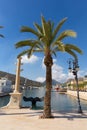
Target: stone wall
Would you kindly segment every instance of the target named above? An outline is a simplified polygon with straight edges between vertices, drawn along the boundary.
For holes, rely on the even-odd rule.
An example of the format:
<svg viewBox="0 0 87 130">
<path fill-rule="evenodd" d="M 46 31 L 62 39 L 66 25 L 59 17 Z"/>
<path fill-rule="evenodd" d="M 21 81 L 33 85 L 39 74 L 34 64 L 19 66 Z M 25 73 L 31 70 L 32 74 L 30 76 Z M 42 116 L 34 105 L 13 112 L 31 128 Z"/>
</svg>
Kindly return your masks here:
<svg viewBox="0 0 87 130">
<path fill-rule="evenodd" d="M 80 98 L 86 100 L 87 100 L 87 92 L 81 92 L 80 90 L 79 94 Z M 77 97 L 77 92 L 75 91 L 67 90 L 67 94 Z"/>
</svg>

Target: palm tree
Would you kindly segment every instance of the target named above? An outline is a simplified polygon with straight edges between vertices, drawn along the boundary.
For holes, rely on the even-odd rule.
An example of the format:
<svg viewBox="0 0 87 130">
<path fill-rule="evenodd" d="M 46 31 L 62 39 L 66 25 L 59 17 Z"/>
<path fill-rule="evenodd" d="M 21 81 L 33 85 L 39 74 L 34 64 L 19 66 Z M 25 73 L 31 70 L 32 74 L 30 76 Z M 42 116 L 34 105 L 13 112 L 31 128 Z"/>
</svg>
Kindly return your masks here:
<svg viewBox="0 0 87 130">
<path fill-rule="evenodd" d="M 34 23 L 35 29 L 29 28 L 31 27 L 24 26 L 21 28 L 21 32 L 29 32 L 35 35 L 36 37 L 36 39 L 32 39 L 20 41 L 19 42 L 15 44 L 16 48 L 26 47 L 27 46 L 28 48 L 19 54 L 18 57 L 19 57 L 25 54 L 29 57 L 35 52 L 43 52 L 45 56 L 44 61 L 44 63 L 46 67 L 46 87 L 44 101 L 44 108 L 43 115 L 40 117 L 45 118 L 50 118 L 52 117 L 51 112 L 51 95 L 52 79 L 52 70 L 53 60 L 52 56 L 55 55 L 56 57 L 57 52 L 61 51 L 62 52 L 66 52 L 70 54 L 71 55 L 76 58 L 77 56 L 75 52 L 75 51 L 81 54 L 82 52 L 77 46 L 70 44 L 64 44 L 64 42 L 63 42 L 66 37 L 76 37 L 76 32 L 75 32 L 71 30 L 66 30 L 61 33 L 58 36 L 60 29 L 64 23 L 67 19 L 67 18 L 62 19 L 56 27 L 54 29 L 54 23 L 50 21 L 46 21 L 44 17 L 42 15 L 41 17 L 41 21 L 42 25 L 40 25 L 36 23 Z"/>
<path fill-rule="evenodd" d="M 4 37 L 1 33 L 0 36 L 0 37 Z M 3 26 L 0 26 L 0 28 L 3 28 Z"/>
</svg>

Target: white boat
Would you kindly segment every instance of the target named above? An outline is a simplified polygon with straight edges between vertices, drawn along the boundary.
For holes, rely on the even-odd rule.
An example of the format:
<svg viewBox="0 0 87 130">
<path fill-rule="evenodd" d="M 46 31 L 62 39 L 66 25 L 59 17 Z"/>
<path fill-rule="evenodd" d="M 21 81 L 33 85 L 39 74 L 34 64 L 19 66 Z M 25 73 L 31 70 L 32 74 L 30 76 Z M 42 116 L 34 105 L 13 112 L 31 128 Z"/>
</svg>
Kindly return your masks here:
<svg viewBox="0 0 87 130">
<path fill-rule="evenodd" d="M 1 77 L 3 78 L 0 78 L 0 93 L 8 93 L 12 92 L 12 82 L 6 78 L 5 77 Z"/>
</svg>

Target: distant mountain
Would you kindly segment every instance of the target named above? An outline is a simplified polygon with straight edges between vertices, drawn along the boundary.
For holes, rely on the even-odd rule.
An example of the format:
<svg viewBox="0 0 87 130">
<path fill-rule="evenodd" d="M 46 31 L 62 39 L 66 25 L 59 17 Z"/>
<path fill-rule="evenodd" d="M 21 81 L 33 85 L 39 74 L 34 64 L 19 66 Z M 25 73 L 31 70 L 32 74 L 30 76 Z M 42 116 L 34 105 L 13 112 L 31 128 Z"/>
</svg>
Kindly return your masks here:
<svg viewBox="0 0 87 130">
<path fill-rule="evenodd" d="M 53 79 L 52 81 L 52 85 L 55 86 L 57 85 L 55 84 L 61 84 L 61 83 Z M 46 85 L 46 81 L 45 80 L 42 84 L 44 87 Z"/>
<path fill-rule="evenodd" d="M 61 84 L 61 83 L 53 79 L 52 81 L 52 85 Z"/>
<path fill-rule="evenodd" d="M 27 79 L 24 77 L 20 77 L 20 85 L 22 85 L 22 87 L 25 83 L 26 80 L 26 86 L 35 86 L 39 87 L 42 86 L 42 83 L 28 79 Z M 16 75 L 9 73 L 1 71 L 0 72 L 0 78 L 3 77 L 7 77 L 10 81 L 11 79 L 13 86 L 15 83 L 15 81 Z"/>
</svg>

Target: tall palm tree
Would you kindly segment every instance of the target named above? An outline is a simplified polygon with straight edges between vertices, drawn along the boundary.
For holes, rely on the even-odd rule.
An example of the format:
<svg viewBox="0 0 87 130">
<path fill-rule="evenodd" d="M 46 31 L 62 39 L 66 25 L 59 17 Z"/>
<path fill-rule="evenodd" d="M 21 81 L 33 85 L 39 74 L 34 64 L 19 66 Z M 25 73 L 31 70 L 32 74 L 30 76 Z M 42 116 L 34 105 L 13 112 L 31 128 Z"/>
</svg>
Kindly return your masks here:
<svg viewBox="0 0 87 130">
<path fill-rule="evenodd" d="M 41 22 L 42 24 L 40 25 L 36 23 L 34 23 L 35 29 L 29 28 L 31 27 L 24 26 L 21 28 L 21 32 L 29 32 L 35 35 L 36 37 L 36 39 L 32 39 L 20 41 L 19 42 L 15 44 L 16 48 L 19 48 L 27 46 L 28 48 L 19 54 L 18 57 L 19 57 L 25 54 L 29 57 L 35 52 L 43 52 L 45 56 L 44 61 L 44 63 L 46 67 L 46 87 L 44 101 L 44 109 L 43 113 L 42 118 L 50 118 L 52 117 L 51 112 L 51 95 L 52 79 L 52 70 L 53 60 L 52 56 L 55 55 L 56 57 L 56 53 L 60 51 L 62 52 L 66 52 L 73 56 L 73 57 L 77 58 L 75 51 L 81 54 L 82 52 L 77 46 L 70 44 L 64 44 L 64 39 L 67 37 L 76 37 L 76 32 L 75 32 L 71 30 L 66 30 L 59 34 L 60 29 L 64 23 L 67 19 L 67 18 L 62 19 L 56 27 L 54 29 L 54 23 L 50 21 L 46 21 L 44 17 L 42 15 L 41 18 Z"/>
<path fill-rule="evenodd" d="M 4 37 L 1 33 L 0 36 L 0 37 Z M 0 26 L 0 29 L 4 27 L 2 26 Z"/>
</svg>

